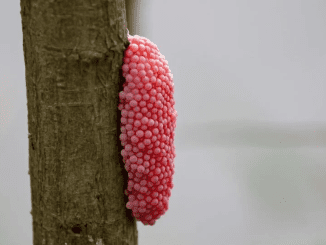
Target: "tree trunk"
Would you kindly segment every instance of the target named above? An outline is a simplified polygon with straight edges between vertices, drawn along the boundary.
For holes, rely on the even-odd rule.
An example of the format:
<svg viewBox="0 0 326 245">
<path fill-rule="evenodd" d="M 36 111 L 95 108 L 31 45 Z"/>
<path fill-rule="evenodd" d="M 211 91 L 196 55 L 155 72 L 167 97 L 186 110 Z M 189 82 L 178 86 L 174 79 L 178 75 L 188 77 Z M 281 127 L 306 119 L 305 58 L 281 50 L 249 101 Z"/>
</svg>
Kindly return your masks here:
<svg viewBox="0 0 326 245">
<path fill-rule="evenodd" d="M 129 43 L 127 38 L 125 0 L 95 0 L 91 1 L 51 0 L 21 0 L 21 11 L 23 31 L 23 45 L 25 64 L 27 94 L 29 145 L 29 170 L 31 185 L 33 232 L 33 245 L 108 244 L 138 244 L 138 235 L 136 221 L 125 206 L 127 199 L 125 193 L 127 176 L 120 152 L 122 148 L 119 141 L 120 127 L 120 115 L 118 109 L 118 93 L 122 88 L 123 77 L 121 71 L 123 52 Z"/>
<path fill-rule="evenodd" d="M 139 17 L 137 20 L 136 18 L 139 11 L 138 7 L 141 5 L 143 9 L 144 4 L 145 5 L 149 3 L 144 2 L 144 1 L 140 3 L 137 2 L 142 0 L 127 0 L 125 1 L 126 9 L 126 13 L 127 27 L 129 31 L 129 34 L 133 36 L 136 35 L 136 31 L 135 24 L 136 26 L 138 22 L 139 24 Z M 136 21 L 133 20 L 136 19 Z"/>
</svg>

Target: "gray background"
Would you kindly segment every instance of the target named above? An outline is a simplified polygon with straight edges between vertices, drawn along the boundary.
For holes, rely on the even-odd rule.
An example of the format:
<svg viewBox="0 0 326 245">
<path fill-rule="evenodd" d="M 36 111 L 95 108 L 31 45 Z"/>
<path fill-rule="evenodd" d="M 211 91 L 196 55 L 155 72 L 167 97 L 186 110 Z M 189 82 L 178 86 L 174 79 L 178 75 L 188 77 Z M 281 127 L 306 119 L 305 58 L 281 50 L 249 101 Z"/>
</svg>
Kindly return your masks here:
<svg viewBox="0 0 326 245">
<path fill-rule="evenodd" d="M 138 222 L 139 245 L 166 244 L 222 244 L 226 245 L 279 244 L 326 244 L 326 125 L 326 68 L 326 27 L 326 0 L 275 0 L 271 1 L 246 0 L 218 1 L 147 0 L 137 2 L 134 14 L 135 34 L 146 37 L 155 43 L 166 58 L 174 76 L 176 108 L 178 114 L 175 140 L 176 150 L 174 184 L 168 212 L 151 228 Z M 28 171 L 27 107 L 20 5 L 18 1 L 1 1 L 0 6 L 0 162 L 0 245 L 32 245 L 32 237 L 30 182 Z"/>
</svg>

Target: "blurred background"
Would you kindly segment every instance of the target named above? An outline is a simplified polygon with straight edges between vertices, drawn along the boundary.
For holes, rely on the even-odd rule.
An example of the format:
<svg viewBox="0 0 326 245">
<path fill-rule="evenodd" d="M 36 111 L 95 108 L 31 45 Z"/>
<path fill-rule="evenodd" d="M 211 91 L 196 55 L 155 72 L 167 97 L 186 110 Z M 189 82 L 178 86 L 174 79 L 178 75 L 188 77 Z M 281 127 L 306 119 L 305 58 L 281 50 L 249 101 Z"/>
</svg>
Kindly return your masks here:
<svg viewBox="0 0 326 245">
<path fill-rule="evenodd" d="M 249 245 L 301 244 L 316 245 L 326 244 L 326 44 L 326 1 L 280 0 L 267 1 L 249 0 L 222 1 L 218 0 L 185 1 L 179 0 L 128 1 L 133 10 L 128 12 L 129 30 L 131 35 L 138 35 L 146 37 L 156 44 L 168 62 L 174 78 L 176 109 L 178 113 L 175 141 L 176 150 L 174 184 L 168 210 L 151 228 L 138 221 L 139 245 L 194 245 L 198 244 Z M 32 245 L 30 178 L 28 174 L 28 154 L 27 105 L 20 5 L 20 1 L 0 1 L 0 27 L 1 31 L 0 60 L 0 245 Z"/>
</svg>

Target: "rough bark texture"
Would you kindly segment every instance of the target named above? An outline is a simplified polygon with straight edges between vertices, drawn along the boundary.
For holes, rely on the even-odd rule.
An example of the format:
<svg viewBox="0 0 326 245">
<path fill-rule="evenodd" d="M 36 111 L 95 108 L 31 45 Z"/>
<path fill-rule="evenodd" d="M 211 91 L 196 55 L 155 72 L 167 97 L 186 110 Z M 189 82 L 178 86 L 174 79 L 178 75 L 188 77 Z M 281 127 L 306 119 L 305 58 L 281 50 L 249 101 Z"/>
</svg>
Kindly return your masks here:
<svg viewBox="0 0 326 245">
<path fill-rule="evenodd" d="M 127 26 L 124 0 L 21 0 L 21 11 L 23 31 L 23 45 L 26 73 L 29 143 L 29 170 L 31 185 L 33 229 L 33 245 L 45 245 L 96 244 L 100 245 L 119 244 L 137 244 L 138 238 L 136 223 L 129 210 L 125 206 L 127 200 L 123 192 L 126 187 L 126 174 L 120 154 L 119 129 L 118 93 L 123 81 L 121 70 L 123 52 L 129 44 L 125 27 Z"/>
</svg>

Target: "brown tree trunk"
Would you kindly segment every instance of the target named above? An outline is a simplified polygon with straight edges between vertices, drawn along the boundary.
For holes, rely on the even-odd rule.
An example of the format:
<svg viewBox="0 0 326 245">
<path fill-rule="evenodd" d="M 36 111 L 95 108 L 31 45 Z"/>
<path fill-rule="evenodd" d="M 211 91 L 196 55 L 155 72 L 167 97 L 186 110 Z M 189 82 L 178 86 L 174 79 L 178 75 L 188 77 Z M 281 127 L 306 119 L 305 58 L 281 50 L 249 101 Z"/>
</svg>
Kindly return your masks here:
<svg viewBox="0 0 326 245">
<path fill-rule="evenodd" d="M 119 129 L 118 93 L 123 81 L 121 71 L 123 52 L 129 43 L 127 38 L 125 0 L 103 0 L 83 1 L 61 0 L 21 0 L 21 11 L 23 31 L 23 45 L 25 64 L 27 95 L 29 142 L 29 171 L 31 183 L 33 230 L 33 245 L 108 244 L 138 244 L 138 235 L 136 223 L 129 210 L 125 206 L 127 200 L 124 194 L 127 176 L 120 154 Z"/>
<path fill-rule="evenodd" d="M 133 36 L 134 35 L 136 35 L 136 26 L 139 22 L 138 14 L 139 12 L 139 8 L 141 5 L 143 10 L 144 5 L 149 4 L 146 2 L 138 2 L 142 0 L 125 0 L 126 9 L 126 13 L 127 27 L 129 31 L 129 34 Z"/>
</svg>

